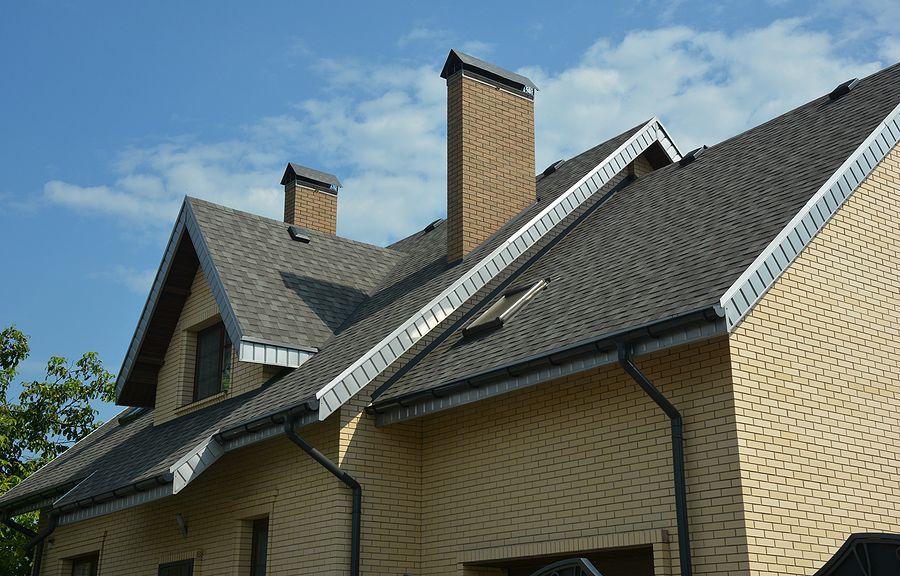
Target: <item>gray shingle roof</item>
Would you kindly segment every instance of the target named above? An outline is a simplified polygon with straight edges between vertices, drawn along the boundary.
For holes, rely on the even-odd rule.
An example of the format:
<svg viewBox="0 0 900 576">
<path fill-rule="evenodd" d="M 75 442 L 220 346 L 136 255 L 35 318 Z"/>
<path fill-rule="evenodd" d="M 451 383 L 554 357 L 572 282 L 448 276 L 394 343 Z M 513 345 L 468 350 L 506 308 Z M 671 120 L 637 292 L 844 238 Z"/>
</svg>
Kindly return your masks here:
<svg viewBox="0 0 900 576">
<path fill-rule="evenodd" d="M 515 280 L 516 285 L 526 285 L 545 277 L 554 281 L 501 328 L 478 338 L 466 339 L 454 333 L 378 398 L 379 402 L 445 384 L 574 344 L 717 304 L 721 296 L 818 189 L 900 101 L 900 64 L 862 80 L 852 92 L 835 102 L 826 95 L 711 148 L 687 166 L 671 165 L 653 172 L 621 190 Z"/>
<path fill-rule="evenodd" d="M 305 231 L 311 242 L 303 243 L 291 240 L 285 223 L 235 210 L 193 198 L 188 198 L 223 286 L 244 336 L 298 347 L 319 348 L 329 339 L 376 285 L 403 257 L 401 253 L 312 230 Z"/>
</svg>

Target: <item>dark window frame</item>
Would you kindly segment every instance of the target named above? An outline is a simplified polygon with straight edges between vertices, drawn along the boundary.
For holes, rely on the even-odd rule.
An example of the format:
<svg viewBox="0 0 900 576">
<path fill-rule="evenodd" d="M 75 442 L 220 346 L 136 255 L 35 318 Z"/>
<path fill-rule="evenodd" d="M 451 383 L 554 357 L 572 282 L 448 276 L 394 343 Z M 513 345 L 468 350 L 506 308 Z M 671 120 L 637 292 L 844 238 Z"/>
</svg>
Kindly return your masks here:
<svg viewBox="0 0 900 576">
<path fill-rule="evenodd" d="M 251 531 L 252 535 L 251 540 L 251 551 L 250 576 L 266 576 L 267 568 L 267 555 L 269 531 L 269 517 L 264 517 L 252 521 Z M 259 567 L 260 560 L 258 553 L 262 531 L 265 536 L 262 563 Z"/>
<path fill-rule="evenodd" d="M 99 568 L 99 551 L 70 558 L 71 566 L 70 574 L 75 576 L 76 572 L 75 571 L 80 563 L 88 562 L 91 564 L 91 568 L 90 572 L 91 576 L 98 574 Z"/>
<path fill-rule="evenodd" d="M 548 285 L 550 279 L 542 279 L 527 285 L 519 286 L 507 290 L 483 310 L 461 330 L 463 338 L 469 338 L 502 327 L 506 321 L 512 317 Z"/>
<path fill-rule="evenodd" d="M 229 370 L 229 377 L 231 369 L 231 357 L 226 358 L 226 353 L 230 356 L 233 352 L 233 347 L 228 336 L 223 322 L 220 321 L 214 324 L 196 332 L 195 335 L 195 359 L 192 401 L 195 402 L 208 398 L 224 391 L 223 381 L 225 374 L 226 360 Z M 217 375 L 218 383 L 216 391 L 202 396 L 199 389 L 200 379 L 201 345 L 204 336 L 214 331 L 218 333 L 217 346 L 218 350 L 217 365 Z"/>
<path fill-rule="evenodd" d="M 194 568 L 194 558 L 162 564 L 158 565 L 158 576 L 166 576 L 166 571 L 179 568 L 187 568 L 187 576 L 192 576 Z"/>
</svg>

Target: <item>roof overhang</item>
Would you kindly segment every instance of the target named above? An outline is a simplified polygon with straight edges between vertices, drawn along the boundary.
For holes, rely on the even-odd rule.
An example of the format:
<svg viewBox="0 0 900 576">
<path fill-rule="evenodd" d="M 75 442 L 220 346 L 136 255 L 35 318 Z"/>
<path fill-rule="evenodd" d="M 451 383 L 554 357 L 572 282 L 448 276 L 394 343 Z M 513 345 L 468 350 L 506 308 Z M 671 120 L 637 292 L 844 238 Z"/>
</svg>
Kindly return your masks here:
<svg viewBox="0 0 900 576">
<path fill-rule="evenodd" d="M 265 421 L 259 421 L 254 424 L 243 424 L 214 434 L 200 442 L 171 466 L 166 473 L 152 476 L 113 490 L 72 500 L 68 496 L 77 491 L 81 482 L 74 485 L 62 496 L 48 502 L 44 501 L 43 507 L 48 505 L 59 514 L 58 523 L 62 525 L 70 524 L 119 511 L 178 494 L 223 456 L 232 451 L 276 437 L 284 433 L 285 418 L 292 418 L 299 428 L 318 421 L 315 401 L 309 401 L 296 407 L 270 415 Z M 33 510 L 39 507 L 33 506 L 21 512 Z M 82 482 L 91 481 L 89 477 Z"/>
<path fill-rule="evenodd" d="M 898 104 L 819 189 L 744 272 L 738 278 L 721 297 L 720 306 L 725 310 L 728 332 L 733 331 L 795 260 L 805 248 L 880 162 L 900 140 L 900 106 Z"/>
<path fill-rule="evenodd" d="M 190 293 L 190 286 L 199 265 L 204 272 L 230 340 L 235 344 L 240 361 L 292 368 L 300 366 L 318 350 L 313 348 L 265 340 L 251 335 L 245 334 L 233 309 L 192 208 L 189 200 L 185 199 L 169 240 L 162 260 L 116 381 L 117 404 L 132 406 L 153 406 L 155 402 L 156 377 L 184 304 Z"/>
<path fill-rule="evenodd" d="M 366 411 L 375 415 L 377 426 L 389 425 L 545 383 L 556 379 L 617 363 L 617 346 L 620 342 L 632 346 L 636 355 L 642 355 L 700 341 L 727 334 L 723 313 L 717 305 L 705 308 L 591 340 L 522 359 L 490 370 L 472 374 L 441 385 L 373 403 Z"/>
</svg>

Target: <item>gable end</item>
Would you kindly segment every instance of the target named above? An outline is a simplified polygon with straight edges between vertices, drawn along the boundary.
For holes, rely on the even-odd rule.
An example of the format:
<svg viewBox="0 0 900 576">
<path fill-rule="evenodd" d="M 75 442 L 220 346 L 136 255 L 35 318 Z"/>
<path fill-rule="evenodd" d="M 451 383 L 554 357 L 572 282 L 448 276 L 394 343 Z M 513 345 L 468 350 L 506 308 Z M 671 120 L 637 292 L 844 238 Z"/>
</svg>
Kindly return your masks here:
<svg viewBox="0 0 900 576">
<path fill-rule="evenodd" d="M 794 261 L 802 251 L 879 163 L 900 140 L 900 105 L 898 105 L 888 115 L 813 196 L 723 295 L 719 302 L 725 312 L 728 331 L 732 332 Z"/>
</svg>

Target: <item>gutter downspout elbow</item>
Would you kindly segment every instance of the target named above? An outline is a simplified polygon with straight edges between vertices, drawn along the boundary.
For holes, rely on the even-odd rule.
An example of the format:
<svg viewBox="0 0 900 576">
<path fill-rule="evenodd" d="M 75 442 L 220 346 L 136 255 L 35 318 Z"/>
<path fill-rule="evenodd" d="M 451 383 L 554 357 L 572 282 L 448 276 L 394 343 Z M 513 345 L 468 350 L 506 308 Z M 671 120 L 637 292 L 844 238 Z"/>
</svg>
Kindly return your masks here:
<svg viewBox="0 0 900 576">
<path fill-rule="evenodd" d="M 57 526 L 58 517 L 57 513 L 50 512 L 47 526 L 38 533 L 35 532 L 19 524 L 10 518 L 2 520 L 4 525 L 24 535 L 29 540 L 23 547 L 25 551 L 35 548 L 32 570 L 32 576 L 39 576 L 40 574 L 45 541 L 53 532 Z"/>
<path fill-rule="evenodd" d="M 682 416 L 675 406 L 657 389 L 637 367 L 632 360 L 633 351 L 630 345 L 620 341 L 617 346 L 619 364 L 625 371 L 663 411 L 670 419 L 675 498 L 681 576 L 692 576 L 692 568 L 687 508 L 685 474 L 683 428 Z"/>
<path fill-rule="evenodd" d="M 359 576 L 360 571 L 361 508 L 362 492 L 361 486 L 352 476 L 335 464 L 319 451 L 298 435 L 294 429 L 294 420 L 289 416 L 285 414 L 284 425 L 284 433 L 288 438 L 333 475 L 352 490 L 352 519 L 351 542 L 351 576 Z"/>
</svg>

